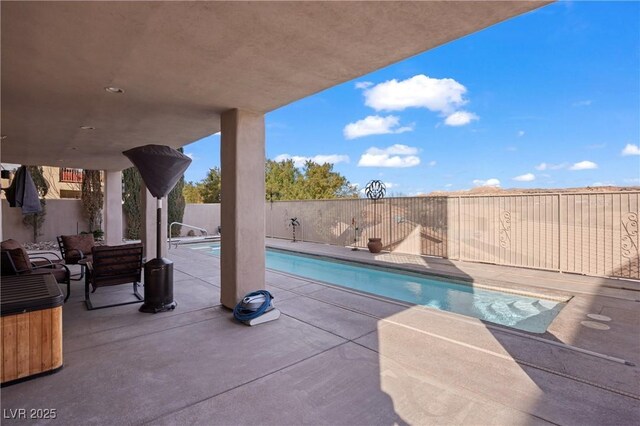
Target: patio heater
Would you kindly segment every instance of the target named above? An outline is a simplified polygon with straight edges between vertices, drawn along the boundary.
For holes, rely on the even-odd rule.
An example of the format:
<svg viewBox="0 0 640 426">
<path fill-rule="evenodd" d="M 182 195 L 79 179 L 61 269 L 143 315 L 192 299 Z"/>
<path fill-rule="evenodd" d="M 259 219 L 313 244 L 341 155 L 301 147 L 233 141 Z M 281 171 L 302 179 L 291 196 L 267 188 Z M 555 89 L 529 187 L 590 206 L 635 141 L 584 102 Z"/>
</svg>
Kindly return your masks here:
<svg viewBox="0 0 640 426">
<path fill-rule="evenodd" d="M 167 146 L 157 145 L 146 145 L 122 152 L 137 168 L 148 190 L 157 200 L 157 219 L 156 258 L 146 262 L 144 266 L 144 304 L 139 308 L 140 312 L 155 313 L 175 309 L 177 303 L 173 297 L 173 262 L 161 256 L 161 251 L 163 242 L 161 237 L 162 223 L 161 219 L 162 205 L 162 198 L 168 195 L 192 161 L 190 158 L 176 150 Z"/>
</svg>

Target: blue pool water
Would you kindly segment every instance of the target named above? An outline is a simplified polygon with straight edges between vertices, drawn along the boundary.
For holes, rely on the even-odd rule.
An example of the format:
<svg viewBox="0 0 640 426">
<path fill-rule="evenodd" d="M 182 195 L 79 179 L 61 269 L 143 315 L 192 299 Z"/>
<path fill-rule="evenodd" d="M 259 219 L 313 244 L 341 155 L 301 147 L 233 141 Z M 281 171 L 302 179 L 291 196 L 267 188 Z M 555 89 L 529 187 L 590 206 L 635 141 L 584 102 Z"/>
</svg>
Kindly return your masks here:
<svg viewBox="0 0 640 426">
<path fill-rule="evenodd" d="M 266 266 L 271 269 L 307 278 L 410 303 L 460 314 L 534 333 L 543 333 L 565 304 L 560 302 L 477 288 L 470 285 L 445 279 L 381 268 L 350 262 L 335 261 L 331 259 L 274 250 L 266 250 Z M 206 246 L 194 247 L 212 255 L 219 255 L 220 248 L 218 244 Z"/>
</svg>

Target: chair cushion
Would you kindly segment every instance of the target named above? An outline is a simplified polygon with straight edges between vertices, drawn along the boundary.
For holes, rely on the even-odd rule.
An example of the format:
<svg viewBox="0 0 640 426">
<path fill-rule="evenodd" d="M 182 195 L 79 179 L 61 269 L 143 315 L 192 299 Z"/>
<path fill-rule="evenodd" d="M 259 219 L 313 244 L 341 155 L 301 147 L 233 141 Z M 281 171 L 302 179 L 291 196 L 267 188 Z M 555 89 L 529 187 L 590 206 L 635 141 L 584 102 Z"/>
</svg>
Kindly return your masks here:
<svg viewBox="0 0 640 426">
<path fill-rule="evenodd" d="M 95 244 L 94 238 L 92 234 L 82 234 L 80 235 L 65 235 L 61 236 L 65 251 L 65 257 L 66 263 L 78 263 L 76 262 L 82 258 L 78 252 L 80 252 L 85 256 L 90 254 Z"/>
<path fill-rule="evenodd" d="M 15 266 L 18 271 L 25 271 L 31 269 L 31 265 L 27 251 L 22 246 L 20 243 L 13 239 L 9 239 L 0 243 L 1 249 L 3 251 L 8 251 L 13 262 Z"/>
<path fill-rule="evenodd" d="M 32 275 L 53 274 L 56 279 L 58 283 L 67 283 L 67 270 L 61 267 L 57 267 L 55 268 L 43 268 L 32 270 L 28 275 Z"/>
<path fill-rule="evenodd" d="M 65 260 L 59 259 L 52 259 L 48 260 L 40 259 L 36 259 L 31 261 L 31 264 L 35 267 L 41 267 L 46 265 L 50 265 L 63 264 Z"/>
<path fill-rule="evenodd" d="M 54 275 L 56 279 L 59 283 L 66 282 L 67 278 L 67 273 L 65 269 L 63 268 L 57 267 L 59 268 L 51 269 L 50 272 Z M 44 268 L 47 269 L 49 268 Z"/>
<path fill-rule="evenodd" d="M 21 248 L 22 246 L 19 242 L 13 239 L 9 239 L 2 241 L 0 244 L 1 249 L 4 250 L 10 250 L 12 249 Z"/>
</svg>

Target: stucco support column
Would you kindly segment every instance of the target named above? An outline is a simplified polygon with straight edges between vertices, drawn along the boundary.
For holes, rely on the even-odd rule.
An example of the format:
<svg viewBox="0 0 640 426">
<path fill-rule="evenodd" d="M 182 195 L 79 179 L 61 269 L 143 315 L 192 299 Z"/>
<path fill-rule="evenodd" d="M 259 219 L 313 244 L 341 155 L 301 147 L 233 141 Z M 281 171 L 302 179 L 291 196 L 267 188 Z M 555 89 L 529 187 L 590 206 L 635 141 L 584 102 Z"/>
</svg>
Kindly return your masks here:
<svg viewBox="0 0 640 426">
<path fill-rule="evenodd" d="M 264 115 L 241 110 L 233 109 L 223 113 L 221 117 L 221 211 L 222 244 L 221 249 L 221 303 L 228 308 L 232 308 L 247 292 L 265 289 L 265 136 Z"/>
<path fill-rule="evenodd" d="M 156 222 L 157 214 L 157 200 L 147 189 L 143 182 L 141 185 L 141 211 L 143 215 L 141 227 L 141 238 L 144 245 L 144 254 L 147 262 L 157 256 L 156 249 L 156 242 L 157 226 Z M 161 219 L 162 223 L 161 232 L 161 257 L 167 257 L 167 234 L 168 218 L 167 197 L 162 198 L 162 214 Z"/>
<path fill-rule="evenodd" d="M 108 245 L 118 245 L 123 243 L 122 202 L 122 171 L 104 171 L 104 172 L 105 191 L 103 213 L 104 211 L 104 222 L 105 240 Z"/>
</svg>

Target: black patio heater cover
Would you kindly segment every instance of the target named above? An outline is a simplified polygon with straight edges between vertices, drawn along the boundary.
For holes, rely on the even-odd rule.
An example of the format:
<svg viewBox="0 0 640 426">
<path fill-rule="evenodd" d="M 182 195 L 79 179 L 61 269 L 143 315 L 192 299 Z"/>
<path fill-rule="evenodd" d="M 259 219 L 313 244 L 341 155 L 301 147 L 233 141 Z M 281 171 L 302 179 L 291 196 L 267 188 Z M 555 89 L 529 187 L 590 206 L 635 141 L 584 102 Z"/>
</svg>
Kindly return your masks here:
<svg viewBox="0 0 640 426">
<path fill-rule="evenodd" d="M 168 259 L 161 257 L 161 249 L 163 242 L 161 238 L 161 211 L 162 207 L 161 199 L 169 194 L 191 162 L 189 157 L 168 146 L 156 145 L 146 145 L 122 152 L 137 168 L 147 188 L 152 195 L 157 198 L 157 233 L 156 258 L 146 262 L 144 268 L 144 302 L 139 311 L 154 313 L 175 309 L 177 304 L 173 297 L 173 263 Z"/>
</svg>

